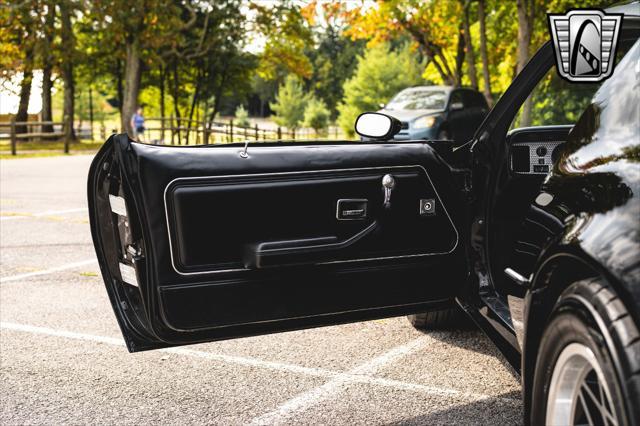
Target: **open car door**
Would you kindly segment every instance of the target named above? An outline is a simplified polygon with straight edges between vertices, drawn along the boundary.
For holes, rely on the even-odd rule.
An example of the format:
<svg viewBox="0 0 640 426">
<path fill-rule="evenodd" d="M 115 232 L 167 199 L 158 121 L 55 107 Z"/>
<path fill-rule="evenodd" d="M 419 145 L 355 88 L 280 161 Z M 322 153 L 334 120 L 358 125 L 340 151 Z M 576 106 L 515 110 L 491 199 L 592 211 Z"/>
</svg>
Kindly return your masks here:
<svg viewBox="0 0 640 426">
<path fill-rule="evenodd" d="M 225 145 L 188 147 L 151 146 L 130 141 L 126 135 L 111 136 L 95 158 L 89 173 L 88 189 L 91 230 L 103 278 L 129 351 L 135 351 L 422 312 L 449 306 L 466 273 L 462 243 L 458 230 L 460 210 L 450 168 L 427 143 L 263 143 L 252 146 Z"/>
</svg>

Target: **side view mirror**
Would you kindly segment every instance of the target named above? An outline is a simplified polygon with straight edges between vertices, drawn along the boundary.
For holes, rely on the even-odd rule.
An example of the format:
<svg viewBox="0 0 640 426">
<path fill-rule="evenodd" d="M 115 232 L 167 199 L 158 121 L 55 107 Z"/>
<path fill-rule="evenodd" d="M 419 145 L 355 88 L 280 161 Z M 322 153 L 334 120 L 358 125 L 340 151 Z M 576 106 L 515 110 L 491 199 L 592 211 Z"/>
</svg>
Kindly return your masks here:
<svg viewBox="0 0 640 426">
<path fill-rule="evenodd" d="M 455 102 L 450 105 L 450 111 L 456 111 L 461 110 L 464 108 L 464 104 L 461 102 Z"/>
<path fill-rule="evenodd" d="M 355 130 L 358 135 L 367 138 L 381 140 L 387 140 L 391 138 L 401 130 L 401 122 L 395 118 L 382 113 L 370 112 L 366 112 L 359 115 L 355 123 Z"/>
</svg>

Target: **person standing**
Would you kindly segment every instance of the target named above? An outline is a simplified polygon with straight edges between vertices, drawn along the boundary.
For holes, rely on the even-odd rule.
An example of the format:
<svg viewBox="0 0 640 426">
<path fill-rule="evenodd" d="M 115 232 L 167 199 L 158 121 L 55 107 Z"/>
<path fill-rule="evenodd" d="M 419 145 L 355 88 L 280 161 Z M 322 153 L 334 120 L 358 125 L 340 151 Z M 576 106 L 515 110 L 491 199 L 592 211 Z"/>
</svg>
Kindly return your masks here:
<svg viewBox="0 0 640 426">
<path fill-rule="evenodd" d="M 143 114 L 143 107 L 138 107 L 136 111 L 133 115 L 131 119 L 131 126 L 134 133 L 133 138 L 140 142 L 144 142 L 145 120 Z"/>
</svg>

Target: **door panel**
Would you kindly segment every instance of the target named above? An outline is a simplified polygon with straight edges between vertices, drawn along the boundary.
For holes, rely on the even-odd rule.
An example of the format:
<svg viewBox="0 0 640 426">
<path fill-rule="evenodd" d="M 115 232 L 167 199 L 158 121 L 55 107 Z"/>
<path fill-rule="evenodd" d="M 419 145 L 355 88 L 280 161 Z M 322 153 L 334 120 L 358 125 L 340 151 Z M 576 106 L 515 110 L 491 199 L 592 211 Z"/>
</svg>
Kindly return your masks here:
<svg viewBox="0 0 640 426">
<path fill-rule="evenodd" d="M 175 179 L 167 186 L 165 201 L 174 270 L 182 274 L 200 274 L 232 270 L 245 270 L 247 261 L 245 257 L 250 246 L 270 242 L 291 242 L 278 247 L 281 251 L 291 245 L 306 247 L 321 247 L 314 239 L 324 239 L 325 245 L 348 241 L 372 226 L 378 217 L 381 223 L 356 242 L 340 250 L 326 250 L 331 254 L 325 255 L 319 250 L 308 255 L 308 260 L 298 259 L 297 264 L 316 263 L 326 261 L 352 261 L 393 256 L 415 256 L 447 253 L 453 249 L 457 240 L 456 230 L 445 209 L 438 215 L 423 216 L 415 214 L 419 209 L 418 199 L 436 200 L 437 195 L 422 166 L 343 169 L 319 171 L 182 178 Z M 366 213 L 356 219 L 338 218 L 338 203 L 343 200 L 360 200 Z M 392 174 L 397 186 L 392 193 L 392 207 L 383 219 L 383 193 L 381 189 L 381 174 Z M 421 237 L 429 232 L 429 238 Z"/>
<path fill-rule="evenodd" d="M 89 196 L 92 233 L 107 288 L 130 351 L 374 318 L 435 309 L 450 302 L 466 273 L 457 225 L 461 221 L 459 204 L 448 167 L 426 143 L 366 144 L 362 143 L 264 144 L 249 147 L 249 158 L 241 158 L 239 146 L 163 147 L 132 143 L 123 135 L 110 138 L 96 158 L 89 175 Z M 381 179 L 389 173 L 396 184 L 386 199 Z"/>
</svg>

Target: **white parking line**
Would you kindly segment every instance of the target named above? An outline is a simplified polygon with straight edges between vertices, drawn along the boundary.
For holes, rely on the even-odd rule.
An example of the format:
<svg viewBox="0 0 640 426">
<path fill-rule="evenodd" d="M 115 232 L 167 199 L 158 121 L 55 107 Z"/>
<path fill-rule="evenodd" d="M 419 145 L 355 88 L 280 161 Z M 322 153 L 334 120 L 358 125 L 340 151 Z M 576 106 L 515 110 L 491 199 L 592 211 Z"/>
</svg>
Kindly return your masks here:
<svg viewBox="0 0 640 426">
<path fill-rule="evenodd" d="M 15 215 L 9 216 L 4 216 L 0 217 L 0 221 L 5 221 L 21 219 L 32 217 L 39 217 L 55 215 L 74 213 L 79 212 L 83 212 L 87 211 L 87 207 L 79 208 L 60 210 L 51 210 L 42 212 L 34 213 L 19 213 Z"/>
<path fill-rule="evenodd" d="M 87 260 L 66 264 L 44 270 L 37 271 L 16 275 L 0 278 L 0 283 L 3 283 L 20 280 L 32 277 L 37 276 L 45 275 L 60 271 L 71 269 L 90 264 L 97 262 L 97 259 L 94 258 Z"/>
<path fill-rule="evenodd" d="M 285 402 L 272 411 L 253 419 L 250 423 L 252 425 L 274 425 L 288 423 L 292 416 L 299 412 L 303 411 L 320 402 L 331 397 L 338 392 L 348 383 L 353 381 L 352 377 L 355 375 L 366 375 L 373 374 L 381 368 L 405 356 L 424 348 L 428 338 L 424 336 L 397 347 L 367 362 L 356 367 L 345 374 L 335 378 L 319 387 L 312 389 L 297 396 Z"/>
<path fill-rule="evenodd" d="M 519 405 L 521 401 L 511 398 L 493 397 L 489 395 L 459 391 L 452 389 L 435 387 L 370 376 L 383 366 L 424 347 L 426 336 L 415 340 L 405 345 L 397 347 L 386 353 L 346 373 L 332 371 L 326 369 L 309 367 L 237 356 L 218 354 L 184 348 L 166 348 L 157 351 L 179 355 L 199 358 L 249 367 L 261 368 L 276 371 L 300 374 L 331 379 L 326 384 L 296 397 L 279 407 L 277 416 L 271 412 L 269 417 L 261 416 L 253 421 L 259 424 L 263 420 L 283 420 L 290 417 L 295 413 L 330 396 L 337 391 L 343 385 L 349 383 L 361 383 L 389 387 L 402 390 L 438 396 L 464 398 L 479 400 L 491 398 L 512 405 Z M 0 322 L 0 329 L 4 329 L 43 335 L 100 343 L 114 346 L 125 347 L 123 339 L 54 329 L 10 322 Z"/>
</svg>

